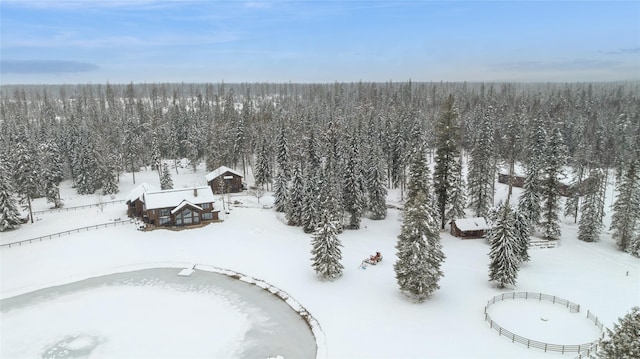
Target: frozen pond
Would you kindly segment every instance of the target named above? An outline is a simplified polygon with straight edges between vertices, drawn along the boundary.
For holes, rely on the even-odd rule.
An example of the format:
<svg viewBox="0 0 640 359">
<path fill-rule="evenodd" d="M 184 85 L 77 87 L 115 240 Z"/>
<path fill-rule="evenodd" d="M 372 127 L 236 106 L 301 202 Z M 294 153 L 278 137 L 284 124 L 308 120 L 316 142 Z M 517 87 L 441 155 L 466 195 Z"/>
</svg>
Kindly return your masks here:
<svg viewBox="0 0 640 359">
<path fill-rule="evenodd" d="M 0 313 L 2 332 L 0 343 L 0 358 L 89 358 L 118 357 L 191 358 L 195 357 L 232 358 L 264 358 L 280 356 L 286 358 L 316 358 L 315 339 L 308 325 L 300 315 L 279 298 L 263 289 L 218 273 L 196 270 L 189 277 L 179 276 L 180 268 L 155 268 L 96 277 L 60 286 L 52 287 L 1 300 Z"/>
</svg>

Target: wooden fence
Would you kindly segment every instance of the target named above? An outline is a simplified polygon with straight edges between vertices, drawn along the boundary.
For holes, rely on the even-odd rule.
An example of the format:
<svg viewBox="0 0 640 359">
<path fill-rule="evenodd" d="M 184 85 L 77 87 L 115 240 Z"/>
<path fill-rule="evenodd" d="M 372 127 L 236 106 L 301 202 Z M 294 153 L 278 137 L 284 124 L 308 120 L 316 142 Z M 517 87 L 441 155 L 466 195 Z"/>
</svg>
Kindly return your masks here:
<svg viewBox="0 0 640 359">
<path fill-rule="evenodd" d="M 64 235 L 68 235 L 74 233 L 78 233 L 101 228 L 114 227 L 120 225 L 124 225 L 133 223 L 133 221 L 127 218 L 127 220 L 121 221 L 116 221 L 94 225 L 78 228 L 56 233 L 33 238 L 9 243 L 1 244 L 0 247 L 5 247 L 20 246 L 24 244 L 50 239 L 59 238 Z"/>
<path fill-rule="evenodd" d="M 112 201 L 106 201 L 102 203 L 98 203 L 79 206 L 69 207 L 54 208 L 46 210 L 38 211 L 32 211 L 33 215 L 48 213 L 63 212 L 84 209 L 94 207 L 98 207 L 108 205 L 110 204 L 123 203 L 126 201 L 124 200 L 114 200 Z"/>
<path fill-rule="evenodd" d="M 576 359 L 583 358 L 596 351 L 599 339 L 588 343 L 573 345 L 552 344 L 529 339 L 518 335 L 500 326 L 499 324 L 492 320 L 487 311 L 488 307 L 497 302 L 507 299 L 519 299 L 546 300 L 567 307 L 570 311 L 575 313 L 580 312 L 580 305 L 559 297 L 549 295 L 540 293 L 522 292 L 514 292 L 512 293 L 506 293 L 493 297 L 484 308 L 485 320 L 489 322 L 490 328 L 496 330 L 501 336 L 505 336 L 513 342 L 517 342 L 527 346 L 527 348 L 536 348 L 546 351 L 551 351 L 565 353 L 579 353 Z M 601 332 L 603 331 L 603 326 L 596 316 L 587 310 L 587 317 L 598 327 Z"/>
</svg>

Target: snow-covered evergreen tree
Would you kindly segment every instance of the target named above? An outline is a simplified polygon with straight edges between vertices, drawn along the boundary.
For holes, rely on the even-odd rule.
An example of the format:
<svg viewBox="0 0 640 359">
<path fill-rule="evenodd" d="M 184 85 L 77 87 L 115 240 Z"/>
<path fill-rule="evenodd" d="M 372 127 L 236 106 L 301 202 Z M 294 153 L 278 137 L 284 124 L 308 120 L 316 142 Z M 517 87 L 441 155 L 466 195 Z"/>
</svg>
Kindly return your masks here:
<svg viewBox="0 0 640 359">
<path fill-rule="evenodd" d="M 401 291 L 421 302 L 432 295 L 439 287 L 438 283 L 443 274 L 441 266 L 445 258 L 440 240 L 437 217 L 434 210 L 431 206 L 432 201 L 426 193 L 420 191 L 415 193 L 415 197 L 405 205 L 404 216 L 400 234 L 396 245 L 398 261 L 394 264 L 395 277 Z"/>
<path fill-rule="evenodd" d="M 302 201 L 301 224 L 305 233 L 311 233 L 316 229 L 319 222 L 320 210 L 320 179 L 318 175 L 316 175 L 316 171 L 306 171 L 303 179 L 304 187 Z"/>
<path fill-rule="evenodd" d="M 280 170 L 286 181 L 290 181 L 292 174 L 290 161 L 290 156 L 288 144 L 287 139 L 287 134 L 286 127 L 282 126 L 278 135 L 277 140 L 277 151 L 276 162 L 279 170 Z"/>
<path fill-rule="evenodd" d="M 429 180 L 429 170 L 427 166 L 424 151 L 422 147 L 418 147 L 413 152 L 411 156 L 411 162 L 407 187 L 408 188 L 407 195 L 407 199 L 405 205 L 405 207 L 413 205 L 413 201 L 417 199 L 419 193 L 427 194 L 430 193 Z"/>
<path fill-rule="evenodd" d="M 5 166 L 0 163 L 0 232 L 10 229 L 16 228 L 21 225 L 20 213 L 13 196 L 13 189 Z"/>
<path fill-rule="evenodd" d="M 40 167 L 38 153 L 28 136 L 26 128 L 22 128 L 15 140 L 13 150 L 12 148 L 13 172 L 15 189 L 19 196 L 19 201 L 23 208 L 28 209 L 31 222 L 33 222 L 31 203 L 32 198 L 38 194 L 40 189 L 39 184 L 40 175 L 39 170 Z"/>
<path fill-rule="evenodd" d="M 456 219 L 463 218 L 466 216 L 465 209 L 467 201 L 465 190 L 465 184 L 462 175 L 462 167 L 458 160 L 453 163 L 454 169 L 453 167 L 452 172 L 457 174 L 452 177 L 450 197 L 449 200 L 449 206 L 445 214 L 446 223 Z"/>
<path fill-rule="evenodd" d="M 561 208 L 561 199 L 559 194 L 560 182 L 560 178 L 563 174 L 563 167 L 566 162 L 566 149 L 559 125 L 557 123 L 552 130 L 546 145 L 545 160 L 543 170 L 543 179 L 541 185 L 541 194 L 543 202 L 541 228 L 544 237 L 548 239 L 556 239 L 560 238 L 560 220 L 559 216 Z"/>
<path fill-rule="evenodd" d="M 618 323 L 614 323 L 614 330 L 606 329 L 607 335 L 606 339 L 601 340 L 598 355 L 604 359 L 636 359 L 640 358 L 640 307 L 634 306 L 623 318 L 619 318 Z"/>
<path fill-rule="evenodd" d="M 518 257 L 520 263 L 524 263 L 530 261 L 530 257 L 528 251 L 530 244 L 530 231 L 529 224 L 525 215 L 521 213 L 517 208 L 513 212 L 514 226 L 514 230 L 516 237 L 516 253 Z"/>
<path fill-rule="evenodd" d="M 61 204 L 58 185 L 63 180 L 63 175 L 59 151 L 54 141 L 48 140 L 48 141 L 41 143 L 39 149 L 40 162 L 41 166 L 40 173 L 42 191 L 46 198 L 48 203 L 53 203 L 54 208 L 59 208 Z"/>
<path fill-rule="evenodd" d="M 332 216 L 326 209 L 322 214 L 320 223 L 313 235 L 312 244 L 312 266 L 318 275 L 325 279 L 333 279 L 342 275 L 344 267 L 340 262 L 342 258 L 340 241 L 337 236 L 338 231 L 336 223 L 332 220 Z"/>
<path fill-rule="evenodd" d="M 261 186 L 267 185 L 267 190 L 272 180 L 272 171 L 270 157 L 268 147 L 265 140 L 263 139 L 258 157 L 255 174 L 256 185 Z"/>
<path fill-rule="evenodd" d="M 160 181 L 161 190 L 164 190 L 173 189 L 173 183 L 170 171 L 168 166 L 167 163 L 163 163 L 162 166 L 161 176 Z"/>
<path fill-rule="evenodd" d="M 455 189 L 454 185 L 461 183 L 454 180 L 459 174 L 459 167 L 460 148 L 459 144 L 460 140 L 460 131 L 458 123 L 458 113 L 453 95 L 449 95 L 444 105 L 441 113 L 435 126 L 436 144 L 435 166 L 433 179 L 434 185 L 434 194 L 437 202 L 438 216 L 441 219 L 440 228 L 444 229 L 447 217 L 446 213 L 448 208 L 451 208 L 451 198 Z"/>
<path fill-rule="evenodd" d="M 619 249 L 623 251 L 628 251 L 630 243 L 634 240 L 638 220 L 640 219 L 640 178 L 637 172 L 637 165 L 636 161 L 629 161 L 626 169 L 616 184 L 617 196 L 613 208 L 613 213 L 611 221 L 610 229 Z"/>
<path fill-rule="evenodd" d="M 491 247 L 490 251 L 489 280 L 498 282 L 498 288 L 504 288 L 508 285 L 515 285 L 520 261 L 518 250 L 518 239 L 515 229 L 513 213 L 509 204 L 505 203 L 502 207 L 501 211 L 498 216 L 495 226 L 488 237 Z"/>
<path fill-rule="evenodd" d="M 581 208 L 581 214 L 579 222 L 578 235 L 578 239 L 587 242 L 594 242 L 599 240 L 599 236 L 603 228 L 602 218 L 601 214 L 604 206 L 603 197 L 601 193 L 602 186 L 601 184 L 604 179 L 602 171 L 598 168 L 592 168 L 589 172 L 589 185 L 584 188 L 585 195 Z"/>
<path fill-rule="evenodd" d="M 488 209 L 493 205 L 495 173 L 496 171 L 494 159 L 494 143 L 493 110 L 490 106 L 485 113 L 473 145 L 470 152 L 469 165 L 469 171 L 467 177 L 467 185 L 469 196 L 469 204 L 476 216 L 481 217 L 486 216 Z"/>
<path fill-rule="evenodd" d="M 102 182 L 102 195 L 111 195 L 115 194 L 119 192 L 116 175 L 115 172 L 114 165 L 111 161 L 107 160 L 107 162 L 102 165 L 101 171 L 102 175 L 101 174 Z"/>
<path fill-rule="evenodd" d="M 343 205 L 349 216 L 349 223 L 347 228 L 356 229 L 360 229 L 361 218 L 364 212 L 365 206 L 365 188 L 360 161 L 359 149 L 354 135 L 350 147 L 349 154 L 347 161 L 343 179 Z"/>
<path fill-rule="evenodd" d="M 380 161 L 381 156 L 379 151 L 375 151 L 379 156 L 375 156 L 369 160 L 374 163 L 371 163 L 368 173 L 367 189 L 368 197 L 368 207 L 371 214 L 371 219 L 378 220 L 386 218 L 387 212 L 386 202 L 387 190 L 385 183 L 386 182 L 385 173 L 382 169 Z"/>
<path fill-rule="evenodd" d="M 540 223 L 542 210 L 541 180 L 540 180 L 542 164 L 546 146 L 546 132 L 542 123 L 539 119 L 534 118 L 531 125 L 533 128 L 532 132 L 529 134 L 525 151 L 529 154 L 526 166 L 526 178 L 524 182 L 523 191 L 519 199 L 518 210 L 527 220 L 530 233 Z"/>
<path fill-rule="evenodd" d="M 287 181 L 286 176 L 282 170 L 278 170 L 276 177 L 276 181 L 274 185 L 274 207 L 277 212 L 285 212 L 288 205 L 288 196 L 289 190 Z"/>
<path fill-rule="evenodd" d="M 289 204 L 286 209 L 287 219 L 289 225 L 298 226 L 302 225 L 302 215 L 301 217 L 303 199 L 304 195 L 304 181 L 301 174 L 299 167 L 295 166 L 293 174 L 292 184 L 289 190 Z"/>
</svg>

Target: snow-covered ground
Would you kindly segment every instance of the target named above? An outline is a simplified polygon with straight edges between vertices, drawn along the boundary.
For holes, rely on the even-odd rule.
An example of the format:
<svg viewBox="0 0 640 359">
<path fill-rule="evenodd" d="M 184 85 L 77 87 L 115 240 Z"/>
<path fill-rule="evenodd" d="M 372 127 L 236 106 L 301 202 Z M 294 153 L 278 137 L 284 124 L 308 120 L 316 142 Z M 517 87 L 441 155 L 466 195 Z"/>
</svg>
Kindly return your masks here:
<svg viewBox="0 0 640 359">
<path fill-rule="evenodd" d="M 560 353 L 547 353 L 512 343 L 489 328 L 483 313 L 487 300 L 507 290 L 496 289 L 488 281 L 489 245 L 483 240 L 461 240 L 443 232 L 441 236 L 446 258 L 443 269 L 445 275 L 433 297 L 423 303 L 414 303 L 399 293 L 394 276 L 395 246 L 400 229 L 401 212 L 391 209 L 384 221 L 363 220 L 363 229 L 342 232 L 344 275 L 335 281 L 319 281 L 311 268 L 310 237 L 299 228 L 285 225 L 282 215 L 263 207 L 273 201 L 268 195 L 260 199 L 244 194 L 231 197 L 238 202 L 227 215 L 221 212 L 223 222 L 184 231 L 155 230 L 148 232 L 137 231 L 133 224 L 89 231 L 49 240 L 0 250 L 1 295 L 3 299 L 40 289 L 125 270 L 137 266 L 149 268 L 165 263 L 201 264 L 230 269 L 265 281 L 289 293 L 317 319 L 323 330 L 327 358 L 377 357 L 382 358 L 536 358 L 561 357 Z M 551 310 L 544 313 L 547 323 L 563 323 L 568 330 L 587 331 L 584 336 L 589 341 L 589 330 L 598 338 L 591 322 L 583 318 L 589 308 L 608 328 L 632 307 L 640 304 L 640 260 L 617 250 L 606 230 L 598 244 L 577 241 L 577 227 L 571 218 L 562 223 L 562 238 L 556 248 L 532 251 L 530 262 L 520 269 L 516 290 L 547 293 L 581 304 L 582 312 L 578 314 Z M 40 220 L 16 230 L 0 234 L 2 244 L 126 216 L 126 204 L 105 205 L 104 212 L 95 207 L 83 210 L 39 215 Z M 19 320 L 11 320 L 11 312 L 2 307 L 1 320 L 0 357 L 14 352 L 13 340 L 30 339 L 8 333 L 27 333 L 35 326 L 43 326 L 62 339 L 71 334 L 63 322 L 43 304 L 35 306 Z M 533 314 L 525 301 L 495 303 L 494 321 L 507 316 L 513 332 L 557 344 L 576 344 L 572 338 L 547 336 L 544 323 L 527 324 L 542 315 Z M 205 315 L 212 305 L 226 305 L 186 293 L 175 296 L 168 293 L 158 301 L 172 304 L 170 314 L 146 324 L 172 326 L 179 320 Z M 222 316 L 216 321 L 193 321 L 194 331 L 215 333 L 226 327 L 238 329 L 232 339 L 239 343 L 250 327 L 241 314 Z M 144 305 L 146 293 L 104 288 L 87 297 L 87 305 L 103 308 L 117 296 L 126 297 L 128 311 Z M 183 168 L 173 179 L 176 188 L 205 184 L 204 169 L 200 166 L 196 172 Z M 65 181 L 62 191 L 66 207 L 97 202 L 96 196 L 78 196 Z M 383 253 L 384 261 L 363 271 L 359 267 L 360 261 L 377 250 Z M 129 173 L 121 177 L 119 199 L 124 198 L 134 186 Z M 136 355 L 136 341 L 126 341 L 112 353 Z M 157 172 L 136 173 L 136 181 L 158 185 Z M 117 323 L 106 321 L 95 324 L 100 333 L 117 333 Z M 17 356 L 32 357 L 42 355 L 47 348 L 43 342 Z M 227 353 L 212 340 L 211 351 L 206 353 L 180 353 L 180 357 Z M 164 340 L 168 353 L 176 353 L 182 346 L 179 332 L 174 341 Z M 55 305 L 71 308 L 80 304 L 71 297 L 59 297 Z M 163 340 L 152 329 L 144 339 L 148 343 Z M 35 209 L 47 209 L 47 204 L 41 198 L 34 203 Z M 506 186 L 497 185 L 497 198 L 504 198 Z M 131 313 L 138 325 L 147 319 L 139 313 Z M 399 202 L 399 193 L 391 191 L 389 202 Z M 517 333 L 517 324 L 522 325 L 523 333 Z"/>
</svg>

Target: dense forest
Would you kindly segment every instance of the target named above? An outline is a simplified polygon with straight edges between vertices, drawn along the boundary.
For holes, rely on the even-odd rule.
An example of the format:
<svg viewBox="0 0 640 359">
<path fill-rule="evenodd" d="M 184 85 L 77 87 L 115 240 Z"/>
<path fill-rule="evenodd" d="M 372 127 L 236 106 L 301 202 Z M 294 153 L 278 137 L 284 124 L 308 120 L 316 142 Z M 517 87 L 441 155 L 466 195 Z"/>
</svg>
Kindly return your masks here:
<svg viewBox="0 0 640 359">
<path fill-rule="evenodd" d="M 537 230 L 543 238 L 559 239 L 559 218 L 563 213 L 580 221 L 580 240 L 597 241 L 605 208 L 604 191 L 607 181 L 615 180 L 617 192 L 611 228 L 620 249 L 637 255 L 640 251 L 640 182 L 638 178 L 640 159 L 640 86 L 639 82 L 544 84 L 498 83 L 391 83 L 277 84 L 116 84 L 1 86 L 0 149 L 1 166 L 0 203 L 4 211 L 2 229 L 14 227 L 15 218 L 7 214 L 13 198 L 18 198 L 26 209 L 34 197 L 47 197 L 54 206 L 60 206 L 57 185 L 64 179 L 72 180 L 78 193 L 117 193 L 119 173 L 139 171 L 141 167 L 153 168 L 163 175 L 161 160 L 187 158 L 194 166 L 204 161 L 209 170 L 225 165 L 246 173 L 251 170 L 257 186 L 274 191 L 277 210 L 287 213 L 288 222 L 311 232 L 334 216 L 339 230 L 359 228 L 362 216 L 380 220 L 386 216 L 385 199 L 387 188 L 399 188 L 409 201 L 413 187 L 422 185 L 412 174 L 429 178 L 434 221 L 442 229 L 450 219 L 462 217 L 465 209 L 478 216 L 495 219 L 512 210 L 494 208 L 495 179 L 499 167 L 513 169 L 515 164 L 525 169 L 527 178 L 520 201 L 522 222 Z M 432 175 L 409 171 L 418 155 L 434 162 Z M 565 176 L 575 183 L 565 200 L 559 196 L 558 186 Z"/>
</svg>

